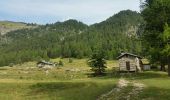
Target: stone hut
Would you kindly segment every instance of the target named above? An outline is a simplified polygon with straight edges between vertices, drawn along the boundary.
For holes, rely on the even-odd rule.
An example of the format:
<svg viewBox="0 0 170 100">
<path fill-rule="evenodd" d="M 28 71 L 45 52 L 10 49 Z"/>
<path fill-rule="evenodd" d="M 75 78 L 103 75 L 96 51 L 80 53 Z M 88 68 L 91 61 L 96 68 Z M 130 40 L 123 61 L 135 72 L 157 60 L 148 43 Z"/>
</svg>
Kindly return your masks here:
<svg viewBox="0 0 170 100">
<path fill-rule="evenodd" d="M 37 64 L 38 69 L 39 68 L 50 67 L 55 67 L 56 65 L 57 64 L 53 63 L 42 60 L 43 61 L 39 61 Z"/>
<path fill-rule="evenodd" d="M 128 53 L 120 53 L 122 54 L 118 57 L 117 57 L 119 60 L 119 70 L 123 72 L 135 72 L 143 70 L 142 69 L 142 63 L 141 59 L 143 59 L 139 56 L 134 54 Z"/>
</svg>

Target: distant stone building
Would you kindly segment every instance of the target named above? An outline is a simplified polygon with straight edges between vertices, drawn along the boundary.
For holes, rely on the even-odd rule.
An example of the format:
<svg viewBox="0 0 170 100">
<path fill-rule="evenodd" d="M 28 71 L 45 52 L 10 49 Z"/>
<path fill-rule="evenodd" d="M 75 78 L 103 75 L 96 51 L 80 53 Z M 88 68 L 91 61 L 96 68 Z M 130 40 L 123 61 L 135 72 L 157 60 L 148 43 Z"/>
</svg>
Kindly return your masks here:
<svg viewBox="0 0 170 100">
<path fill-rule="evenodd" d="M 151 70 L 151 65 L 149 64 L 143 64 L 143 70 L 148 71 L 146 70 Z"/>
<path fill-rule="evenodd" d="M 122 54 L 118 57 L 117 57 L 119 60 L 119 70 L 125 72 L 123 71 L 130 72 L 135 72 L 140 71 L 144 68 L 142 68 L 142 63 L 141 59 L 143 59 L 139 56 L 134 54 L 128 53 L 120 53 Z"/>
<path fill-rule="evenodd" d="M 55 67 L 56 65 L 57 64 L 53 63 L 42 60 L 43 61 L 40 61 L 37 63 L 37 67 L 39 68 L 43 68 L 50 67 L 48 68 L 52 67 Z"/>
</svg>

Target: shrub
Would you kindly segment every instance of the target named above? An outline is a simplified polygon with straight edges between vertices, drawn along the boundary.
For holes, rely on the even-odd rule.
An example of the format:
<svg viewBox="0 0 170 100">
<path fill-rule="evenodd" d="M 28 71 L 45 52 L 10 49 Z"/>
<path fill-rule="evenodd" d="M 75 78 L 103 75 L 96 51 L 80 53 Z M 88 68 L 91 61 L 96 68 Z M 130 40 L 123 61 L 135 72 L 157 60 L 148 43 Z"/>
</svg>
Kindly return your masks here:
<svg viewBox="0 0 170 100">
<path fill-rule="evenodd" d="M 60 60 L 58 64 L 60 65 L 58 66 L 63 66 L 64 65 L 62 61 Z"/>
<path fill-rule="evenodd" d="M 69 58 L 69 63 L 72 63 L 73 61 L 73 59 L 71 58 Z"/>
<path fill-rule="evenodd" d="M 14 65 L 15 64 L 11 63 L 10 62 L 9 67 L 13 67 Z"/>
</svg>

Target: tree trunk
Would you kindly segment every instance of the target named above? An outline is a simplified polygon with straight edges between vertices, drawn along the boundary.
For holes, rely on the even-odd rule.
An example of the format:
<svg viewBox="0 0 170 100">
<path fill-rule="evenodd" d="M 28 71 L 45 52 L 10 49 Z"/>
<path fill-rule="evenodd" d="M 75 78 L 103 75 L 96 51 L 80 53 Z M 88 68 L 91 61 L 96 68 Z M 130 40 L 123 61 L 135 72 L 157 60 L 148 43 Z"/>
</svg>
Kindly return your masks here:
<svg viewBox="0 0 170 100">
<path fill-rule="evenodd" d="M 168 75 L 170 78 L 170 63 L 168 63 Z"/>
<path fill-rule="evenodd" d="M 168 57 L 168 75 L 170 78 L 170 59 Z"/>
<path fill-rule="evenodd" d="M 102 74 L 101 67 L 99 67 L 98 71 L 98 75 L 101 75 Z"/>
<path fill-rule="evenodd" d="M 161 65 L 160 71 L 164 71 L 165 72 L 166 71 L 165 66 L 166 65 L 162 64 Z"/>
</svg>

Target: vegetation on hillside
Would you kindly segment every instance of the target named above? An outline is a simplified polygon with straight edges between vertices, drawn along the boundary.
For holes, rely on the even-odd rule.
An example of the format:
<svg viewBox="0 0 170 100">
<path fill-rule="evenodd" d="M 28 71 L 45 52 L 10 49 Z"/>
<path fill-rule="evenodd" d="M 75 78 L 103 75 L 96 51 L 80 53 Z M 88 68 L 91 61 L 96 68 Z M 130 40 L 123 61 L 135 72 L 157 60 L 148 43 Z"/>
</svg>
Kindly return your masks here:
<svg viewBox="0 0 170 100">
<path fill-rule="evenodd" d="M 38 27 L 34 29 L 24 29 L 11 32 L 1 37 L 0 46 L 0 66 L 8 65 L 11 63 L 20 63 L 28 61 L 44 59 L 54 58 L 59 57 L 63 57 L 63 58 L 67 57 L 82 58 L 89 57 L 95 49 L 104 50 L 106 53 L 106 59 L 114 59 L 118 56 L 121 51 L 132 52 L 137 54 L 141 54 L 141 42 L 139 41 L 137 33 L 138 27 L 143 20 L 139 13 L 130 10 L 126 10 L 119 13 L 115 15 L 100 23 L 89 26 L 75 20 L 70 20 L 63 22 L 59 22 L 52 24 L 43 25 Z"/>
</svg>

